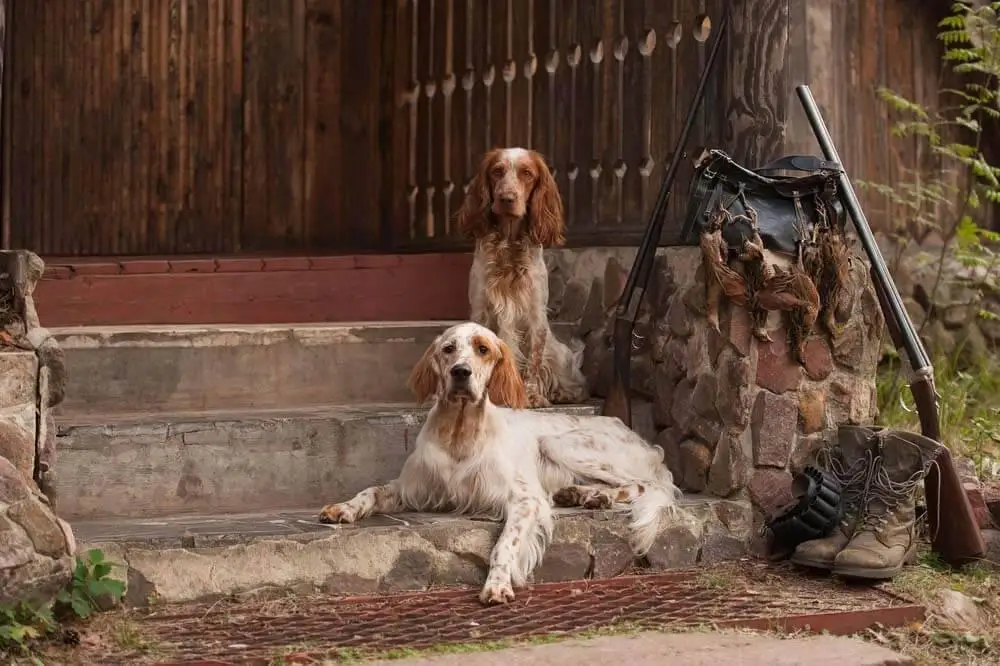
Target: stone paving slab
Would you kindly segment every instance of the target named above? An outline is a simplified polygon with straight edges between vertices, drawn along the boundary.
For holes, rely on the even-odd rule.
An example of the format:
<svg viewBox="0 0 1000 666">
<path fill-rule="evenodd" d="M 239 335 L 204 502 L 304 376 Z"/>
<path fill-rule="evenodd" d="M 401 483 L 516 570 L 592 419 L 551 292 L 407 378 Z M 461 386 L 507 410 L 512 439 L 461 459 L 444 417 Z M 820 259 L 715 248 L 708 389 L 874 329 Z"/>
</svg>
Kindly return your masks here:
<svg viewBox="0 0 1000 666">
<path fill-rule="evenodd" d="M 190 601 L 261 590 L 288 590 L 359 594 L 427 589 L 440 586 L 479 585 L 484 581 L 489 554 L 501 527 L 498 522 L 446 515 L 408 514 L 370 519 L 355 525 L 327 526 L 316 522 L 315 509 L 251 514 L 175 517 L 169 519 L 80 522 L 73 525 L 82 548 L 100 548 L 116 566 L 114 575 L 128 584 L 128 603 L 143 606 L 153 598 L 170 602 Z M 536 582 L 613 577 L 636 565 L 628 545 L 627 511 L 558 510 L 554 539 L 535 575 Z M 752 527 L 752 513 L 747 502 L 690 497 L 685 502 L 690 520 L 668 527 L 646 558 L 652 570 L 664 570 L 743 557 Z"/>
<path fill-rule="evenodd" d="M 629 636 L 614 636 L 572 640 L 553 644 L 518 647 L 491 652 L 467 653 L 372 662 L 379 665 L 406 664 L 412 666 L 536 666 L 603 666 L 616 663 L 627 663 L 632 666 L 909 666 L 913 660 L 883 647 L 846 637 L 820 636 L 787 639 L 739 633 L 693 633 L 667 634 L 650 632 Z"/>
</svg>

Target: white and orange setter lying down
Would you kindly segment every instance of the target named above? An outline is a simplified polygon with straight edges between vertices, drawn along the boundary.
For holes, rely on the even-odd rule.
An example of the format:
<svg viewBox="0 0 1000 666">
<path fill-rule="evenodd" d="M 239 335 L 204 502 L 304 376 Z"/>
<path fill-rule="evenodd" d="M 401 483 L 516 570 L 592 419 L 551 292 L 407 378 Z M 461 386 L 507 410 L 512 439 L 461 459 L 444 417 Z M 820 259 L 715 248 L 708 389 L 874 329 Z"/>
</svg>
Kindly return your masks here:
<svg viewBox="0 0 1000 666">
<path fill-rule="evenodd" d="M 409 382 L 420 403 L 433 398 L 433 405 L 397 480 L 366 489 L 348 501 L 323 508 L 320 521 L 352 523 L 371 515 L 410 511 L 455 512 L 492 517 L 505 522 L 491 554 L 487 579 L 479 598 L 485 603 L 503 603 L 514 599 L 513 587 L 523 585 L 543 557 L 554 528 L 552 505 L 606 508 L 617 502 L 631 504 L 631 546 L 637 557 L 646 553 L 668 520 L 682 515 L 676 503 L 680 493 L 663 461 L 663 449 L 649 444 L 615 417 L 575 416 L 528 409 L 525 388 L 508 345 L 487 328 L 469 321 L 447 329 L 432 343 L 414 369 Z"/>
</svg>

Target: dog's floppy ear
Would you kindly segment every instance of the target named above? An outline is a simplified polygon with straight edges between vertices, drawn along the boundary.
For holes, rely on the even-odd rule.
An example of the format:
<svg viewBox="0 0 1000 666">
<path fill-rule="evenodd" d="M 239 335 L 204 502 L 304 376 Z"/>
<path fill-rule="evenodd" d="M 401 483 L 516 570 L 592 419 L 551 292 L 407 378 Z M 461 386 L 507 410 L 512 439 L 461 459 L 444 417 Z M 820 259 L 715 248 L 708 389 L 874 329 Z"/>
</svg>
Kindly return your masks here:
<svg viewBox="0 0 1000 666">
<path fill-rule="evenodd" d="M 429 398 L 439 393 L 440 383 L 440 376 L 434 358 L 437 348 L 436 344 L 431 344 L 414 367 L 409 378 L 409 386 L 416 397 L 419 404 L 423 403 Z"/>
<path fill-rule="evenodd" d="M 488 173 L 501 152 L 498 148 L 489 151 L 484 155 L 457 214 L 458 227 L 463 236 L 469 239 L 476 239 L 486 234 L 489 230 L 489 223 L 490 209 L 493 202 Z"/>
<path fill-rule="evenodd" d="M 565 226 L 563 205 L 558 186 L 544 159 L 539 153 L 532 151 L 531 155 L 538 172 L 538 179 L 530 200 L 528 210 L 530 220 L 528 232 L 532 242 L 547 247 L 559 247 L 565 242 Z"/>
<path fill-rule="evenodd" d="M 509 407 L 517 409 L 526 409 L 528 404 L 525 386 L 517 368 L 513 352 L 503 341 L 498 340 L 498 347 L 500 354 L 500 358 L 495 365 L 488 383 L 487 388 L 490 401 L 496 405 Z"/>
</svg>

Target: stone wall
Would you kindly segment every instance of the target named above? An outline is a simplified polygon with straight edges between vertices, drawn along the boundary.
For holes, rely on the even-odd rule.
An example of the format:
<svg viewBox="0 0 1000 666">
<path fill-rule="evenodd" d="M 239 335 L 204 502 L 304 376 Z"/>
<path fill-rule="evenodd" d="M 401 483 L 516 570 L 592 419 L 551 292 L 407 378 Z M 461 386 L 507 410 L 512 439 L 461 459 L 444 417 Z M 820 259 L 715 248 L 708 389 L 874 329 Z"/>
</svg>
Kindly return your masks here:
<svg viewBox="0 0 1000 666">
<path fill-rule="evenodd" d="M 47 599 L 65 584 L 71 576 L 76 543 L 69 525 L 57 517 L 50 498 L 43 492 L 50 484 L 55 452 L 55 429 L 51 411 L 62 401 L 65 373 L 59 347 L 39 323 L 32 295 L 35 284 L 42 274 L 43 263 L 36 255 L 26 252 L 1 252 L 0 257 L 0 603 L 9 603 L 21 599 Z"/>
<path fill-rule="evenodd" d="M 838 423 L 873 423 L 877 412 L 875 377 L 881 350 L 884 322 L 864 262 L 856 262 L 852 277 L 852 315 L 834 341 L 816 330 L 806 344 L 804 363 L 800 365 L 790 355 L 780 313 L 771 313 L 767 326 L 773 343 L 761 343 L 751 335 L 747 311 L 724 303 L 720 311 L 721 334 L 708 327 L 705 312 L 705 283 L 699 248 L 661 248 L 637 324 L 632 364 L 635 400 L 650 404 L 656 438 L 678 483 L 685 491 L 729 498 L 748 496 L 761 516 L 788 501 L 791 475 L 802 468 L 836 431 Z M 606 397 L 611 375 L 611 324 L 614 308 L 636 251 L 622 248 L 594 248 L 549 252 L 552 319 L 572 322 L 584 348 L 584 368 L 595 397 Z"/>
<path fill-rule="evenodd" d="M 879 236 L 879 243 L 907 309 L 916 326 L 922 328 L 921 337 L 932 355 L 957 353 L 957 361 L 968 366 L 977 366 L 987 355 L 996 354 L 1000 342 L 1000 266 L 965 266 L 948 250 L 942 251 L 944 244 L 940 237 L 932 233 L 920 243 L 912 242 L 902 245 L 884 236 Z M 979 316 L 980 309 L 992 313 L 992 317 Z"/>
</svg>

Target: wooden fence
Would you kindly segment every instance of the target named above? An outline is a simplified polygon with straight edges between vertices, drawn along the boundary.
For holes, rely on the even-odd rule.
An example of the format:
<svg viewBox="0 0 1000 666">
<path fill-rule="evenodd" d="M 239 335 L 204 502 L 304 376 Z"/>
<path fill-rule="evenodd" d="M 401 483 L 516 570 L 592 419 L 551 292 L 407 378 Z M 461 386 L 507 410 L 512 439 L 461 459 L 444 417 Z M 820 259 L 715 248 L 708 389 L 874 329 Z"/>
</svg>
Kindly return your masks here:
<svg viewBox="0 0 1000 666">
<path fill-rule="evenodd" d="M 452 219 L 481 152 L 495 145 L 524 145 L 543 151 L 554 168 L 566 202 L 572 244 L 634 243 L 649 211 L 705 57 L 711 30 L 705 17 L 719 17 L 726 0 L 71 0 L 7 0 L 9 16 L 4 97 L 4 223 L 12 244 L 52 256 L 222 254 L 265 252 L 361 252 L 459 248 Z M 906 0 L 857 0 L 834 12 L 836 38 L 825 55 L 835 72 L 834 98 L 827 100 L 848 166 L 861 178 L 892 172 L 897 156 L 884 138 L 889 120 L 872 95 L 878 82 L 925 96 L 938 70 L 925 41 L 933 39 L 933 25 Z M 727 111 L 722 92 L 733 87 L 725 65 L 711 88 L 689 150 L 693 157 L 704 146 L 725 146 Z M 682 204 L 691 164 L 687 160 L 675 190 L 673 215 Z M 762 33 L 761 50 L 785 45 Z"/>
</svg>

